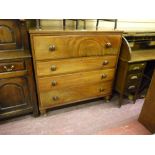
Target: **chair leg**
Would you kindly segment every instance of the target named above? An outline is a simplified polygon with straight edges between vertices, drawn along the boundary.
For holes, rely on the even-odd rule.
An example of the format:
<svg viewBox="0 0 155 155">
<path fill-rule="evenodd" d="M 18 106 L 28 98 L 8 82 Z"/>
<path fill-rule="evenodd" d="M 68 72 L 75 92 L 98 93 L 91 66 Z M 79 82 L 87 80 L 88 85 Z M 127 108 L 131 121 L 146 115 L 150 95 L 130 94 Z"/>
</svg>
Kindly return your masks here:
<svg viewBox="0 0 155 155">
<path fill-rule="evenodd" d="M 63 20 L 63 28 L 65 31 L 66 24 L 66 20 L 64 18 Z"/>
<path fill-rule="evenodd" d="M 97 19 L 96 26 L 96 30 L 98 30 L 99 20 L 100 19 Z"/>
<path fill-rule="evenodd" d="M 84 29 L 86 29 L 86 20 L 84 20 Z"/>
</svg>

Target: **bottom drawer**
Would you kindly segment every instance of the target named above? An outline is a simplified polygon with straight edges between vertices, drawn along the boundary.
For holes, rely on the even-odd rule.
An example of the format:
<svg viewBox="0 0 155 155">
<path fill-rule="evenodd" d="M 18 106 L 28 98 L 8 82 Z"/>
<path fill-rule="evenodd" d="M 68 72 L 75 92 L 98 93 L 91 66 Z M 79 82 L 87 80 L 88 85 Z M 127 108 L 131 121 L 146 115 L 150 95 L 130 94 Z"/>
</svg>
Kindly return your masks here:
<svg viewBox="0 0 155 155">
<path fill-rule="evenodd" d="M 110 94 L 112 90 L 112 83 L 110 80 L 109 82 L 103 83 L 98 83 L 86 86 L 82 86 L 78 87 L 78 86 L 70 88 L 66 89 L 68 88 L 57 90 L 49 91 L 45 92 L 41 92 L 40 95 L 41 107 L 39 108 L 47 108 L 68 103 L 75 102 L 82 100 L 90 99 L 92 98 L 99 97 Z"/>
</svg>

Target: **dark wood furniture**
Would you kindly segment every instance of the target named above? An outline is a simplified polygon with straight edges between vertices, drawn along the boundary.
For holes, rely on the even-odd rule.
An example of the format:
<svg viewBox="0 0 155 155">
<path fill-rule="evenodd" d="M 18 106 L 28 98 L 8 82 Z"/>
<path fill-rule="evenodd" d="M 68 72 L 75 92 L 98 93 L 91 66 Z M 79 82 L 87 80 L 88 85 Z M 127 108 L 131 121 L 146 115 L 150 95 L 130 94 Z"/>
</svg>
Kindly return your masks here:
<svg viewBox="0 0 155 155">
<path fill-rule="evenodd" d="M 36 80 L 37 84 L 37 88 L 39 103 L 39 108 L 41 113 L 45 113 L 47 109 L 75 102 L 82 101 L 95 98 L 104 97 L 108 100 L 112 93 L 113 84 L 120 48 L 122 37 L 122 32 L 118 31 L 77 31 L 53 31 L 41 28 L 43 29 L 30 30 L 31 44 L 33 51 L 33 59 L 34 63 Z"/>
<path fill-rule="evenodd" d="M 123 100 L 122 102 L 124 94 L 125 95 L 127 96 L 135 102 L 138 96 L 142 82 L 145 77 L 147 77 L 151 79 L 151 76 L 148 76 L 149 72 L 145 72 L 145 68 L 149 65 L 150 62 L 155 60 L 155 33 L 153 32 L 127 32 L 129 33 L 124 33 L 124 37 L 123 37 L 121 49 L 118 66 L 117 74 L 116 76 L 115 89 L 120 95 L 119 104 L 121 107 Z M 153 70 L 154 66 L 153 62 L 152 65 L 147 68 L 146 71 Z"/>
<path fill-rule="evenodd" d="M 148 90 L 146 98 L 139 117 L 139 122 L 141 122 L 147 129 L 153 133 L 155 133 L 155 69 L 154 72 L 150 86 Z"/>
<path fill-rule="evenodd" d="M 0 20 L 0 119 L 2 119 L 33 112 L 34 115 L 38 115 L 38 110 L 35 90 L 35 86 L 33 76 L 32 61 L 30 51 L 29 49 L 28 34 L 26 30 L 26 21 L 24 20 Z"/>
</svg>

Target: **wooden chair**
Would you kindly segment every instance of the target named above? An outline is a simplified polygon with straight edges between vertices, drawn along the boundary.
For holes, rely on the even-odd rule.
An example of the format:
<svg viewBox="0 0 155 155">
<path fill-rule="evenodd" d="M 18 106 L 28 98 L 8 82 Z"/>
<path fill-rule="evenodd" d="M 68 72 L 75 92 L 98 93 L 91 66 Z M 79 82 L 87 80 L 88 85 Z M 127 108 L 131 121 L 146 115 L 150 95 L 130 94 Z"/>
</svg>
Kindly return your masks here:
<svg viewBox="0 0 155 155">
<path fill-rule="evenodd" d="M 67 20 L 71 20 L 76 22 L 76 31 L 78 29 L 79 25 L 79 21 L 83 21 L 84 22 L 84 26 L 83 29 L 86 29 L 86 20 L 84 19 L 63 19 L 63 28 L 65 31 L 66 27 L 66 22 Z"/>
</svg>

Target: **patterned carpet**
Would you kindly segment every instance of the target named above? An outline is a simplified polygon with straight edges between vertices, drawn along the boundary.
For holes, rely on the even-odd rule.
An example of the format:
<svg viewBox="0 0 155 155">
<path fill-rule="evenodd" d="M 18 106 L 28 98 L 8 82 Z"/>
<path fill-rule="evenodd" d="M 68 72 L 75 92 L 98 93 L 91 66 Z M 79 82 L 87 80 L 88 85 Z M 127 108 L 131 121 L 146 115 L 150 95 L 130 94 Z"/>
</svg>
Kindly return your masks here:
<svg viewBox="0 0 155 155">
<path fill-rule="evenodd" d="M 31 135 L 84 135 L 103 134 L 106 129 L 112 128 L 116 128 L 123 125 L 129 122 L 136 121 L 140 113 L 143 103 L 142 99 L 137 100 L 136 104 L 134 104 L 130 101 L 126 100 L 124 102 L 125 104 L 120 108 L 117 107 L 118 97 L 114 96 L 110 102 L 106 103 L 102 100 L 93 101 L 82 104 L 74 105 L 55 110 L 50 111 L 47 116 L 43 116 L 35 118 L 30 115 L 19 117 L 5 122 L 1 122 L 0 127 L 0 134 L 3 135 Z"/>
</svg>

